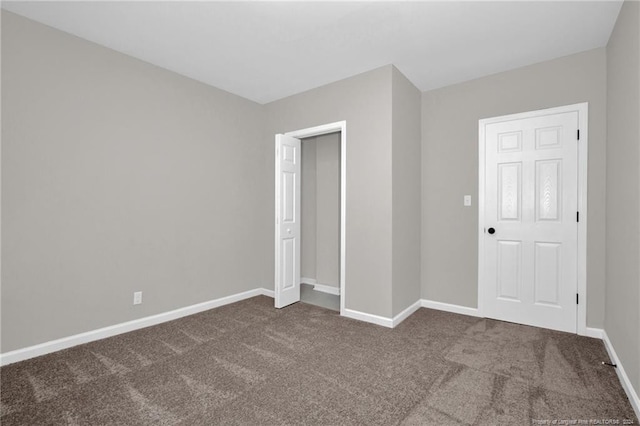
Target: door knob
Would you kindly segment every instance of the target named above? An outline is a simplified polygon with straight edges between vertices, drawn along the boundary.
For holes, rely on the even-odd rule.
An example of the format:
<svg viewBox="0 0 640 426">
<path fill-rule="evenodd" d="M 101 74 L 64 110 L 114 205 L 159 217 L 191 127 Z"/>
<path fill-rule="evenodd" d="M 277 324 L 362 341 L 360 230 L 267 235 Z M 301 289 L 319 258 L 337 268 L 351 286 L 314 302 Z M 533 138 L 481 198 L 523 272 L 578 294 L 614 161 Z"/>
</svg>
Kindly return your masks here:
<svg viewBox="0 0 640 426">
<path fill-rule="evenodd" d="M 494 234 L 495 233 L 495 229 L 492 227 L 488 229 L 488 233 L 490 234 Z"/>
<path fill-rule="evenodd" d="M 291 234 L 291 229 L 289 229 L 291 228 L 287 229 L 287 233 L 290 234 Z"/>
</svg>

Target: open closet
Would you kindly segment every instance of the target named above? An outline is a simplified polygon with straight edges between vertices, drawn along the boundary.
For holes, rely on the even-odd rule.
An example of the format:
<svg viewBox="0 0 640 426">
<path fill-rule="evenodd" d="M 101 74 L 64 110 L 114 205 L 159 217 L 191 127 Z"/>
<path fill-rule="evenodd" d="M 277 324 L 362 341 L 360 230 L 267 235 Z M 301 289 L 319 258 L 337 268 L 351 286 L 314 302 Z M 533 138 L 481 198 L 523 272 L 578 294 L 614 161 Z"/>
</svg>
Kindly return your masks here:
<svg viewBox="0 0 640 426">
<path fill-rule="evenodd" d="M 301 212 L 301 301 L 318 305 L 339 311 L 340 298 L 340 132 L 328 134 L 302 139 Z"/>
</svg>

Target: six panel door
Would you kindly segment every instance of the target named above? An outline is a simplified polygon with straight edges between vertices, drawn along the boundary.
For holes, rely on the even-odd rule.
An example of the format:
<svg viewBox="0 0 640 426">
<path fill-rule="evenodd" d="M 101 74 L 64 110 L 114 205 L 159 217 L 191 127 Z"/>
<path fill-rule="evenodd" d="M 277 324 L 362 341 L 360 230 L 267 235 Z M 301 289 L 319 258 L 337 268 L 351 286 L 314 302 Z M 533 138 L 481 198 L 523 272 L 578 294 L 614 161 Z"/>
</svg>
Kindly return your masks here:
<svg viewBox="0 0 640 426">
<path fill-rule="evenodd" d="M 276 215 L 275 282 L 275 307 L 280 308 L 299 301 L 300 297 L 300 209 L 301 149 L 301 140 L 285 135 L 276 135 Z"/>
<path fill-rule="evenodd" d="M 484 237 L 485 259 L 484 295 L 485 317 L 576 333 L 577 257 L 578 149 L 577 144 L 578 112 L 569 112 L 488 124 L 485 128 L 485 230 Z"/>
</svg>

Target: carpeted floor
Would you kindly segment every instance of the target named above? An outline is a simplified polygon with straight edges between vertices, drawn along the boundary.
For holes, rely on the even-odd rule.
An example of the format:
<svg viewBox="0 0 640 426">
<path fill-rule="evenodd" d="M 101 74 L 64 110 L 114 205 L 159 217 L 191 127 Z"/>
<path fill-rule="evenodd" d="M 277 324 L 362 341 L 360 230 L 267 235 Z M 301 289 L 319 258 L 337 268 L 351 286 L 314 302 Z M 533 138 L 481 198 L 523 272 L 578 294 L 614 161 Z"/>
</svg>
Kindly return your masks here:
<svg viewBox="0 0 640 426">
<path fill-rule="evenodd" d="M 261 296 L 192 316 L 0 368 L 1 425 L 148 425 L 253 425 L 288 424 L 359 425 L 536 424 L 535 420 L 567 420 L 612 419 L 637 421 L 613 369 L 600 363 L 607 358 L 602 341 L 569 334 L 424 309 L 418 311 L 393 330 L 339 317 L 337 312 L 302 303 L 280 310 L 273 309 L 273 299 Z"/>
</svg>

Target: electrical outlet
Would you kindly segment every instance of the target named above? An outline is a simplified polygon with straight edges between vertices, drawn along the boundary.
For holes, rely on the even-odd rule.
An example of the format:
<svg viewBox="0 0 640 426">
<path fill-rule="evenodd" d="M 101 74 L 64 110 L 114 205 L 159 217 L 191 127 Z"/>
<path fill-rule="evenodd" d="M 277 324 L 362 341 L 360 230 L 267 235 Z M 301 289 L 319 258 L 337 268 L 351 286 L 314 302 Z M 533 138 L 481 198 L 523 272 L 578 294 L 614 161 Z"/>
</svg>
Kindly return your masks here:
<svg viewBox="0 0 640 426">
<path fill-rule="evenodd" d="M 471 206 L 471 195 L 465 195 L 464 198 L 464 206 Z"/>
<path fill-rule="evenodd" d="M 141 304 L 142 304 L 142 291 L 137 291 L 139 292 L 134 292 L 133 303 L 134 305 Z"/>
</svg>

